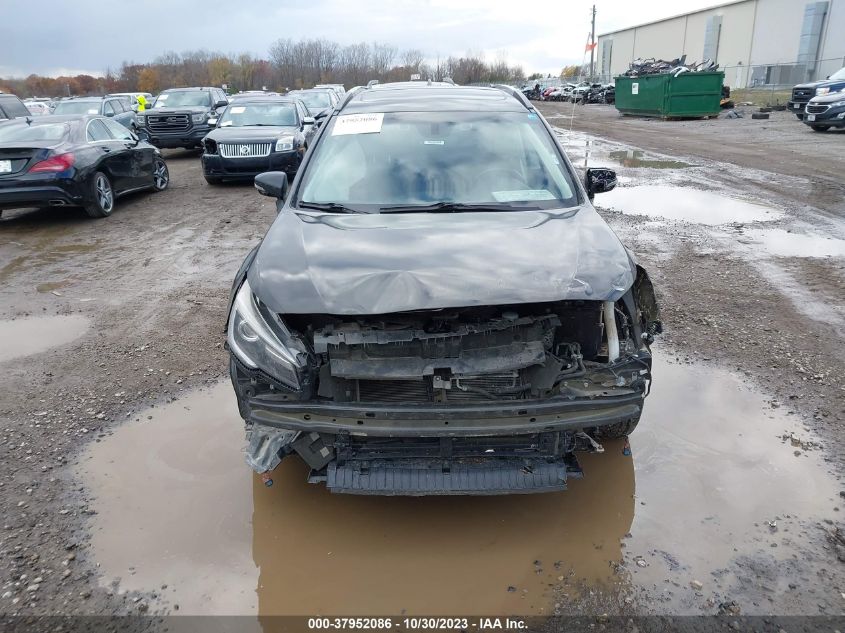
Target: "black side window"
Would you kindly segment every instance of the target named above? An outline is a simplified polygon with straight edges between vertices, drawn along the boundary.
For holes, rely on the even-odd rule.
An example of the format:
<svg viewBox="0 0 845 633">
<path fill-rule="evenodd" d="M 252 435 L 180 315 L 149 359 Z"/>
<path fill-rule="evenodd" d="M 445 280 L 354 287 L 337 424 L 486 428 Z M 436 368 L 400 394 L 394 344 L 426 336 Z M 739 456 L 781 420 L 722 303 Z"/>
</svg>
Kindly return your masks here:
<svg viewBox="0 0 845 633">
<path fill-rule="evenodd" d="M 110 114 L 114 114 L 115 112 L 114 107 L 113 109 L 112 104 L 110 101 L 106 101 L 103 105 L 103 114 L 105 115 Z"/>
<path fill-rule="evenodd" d="M 12 98 L 3 99 L 1 108 L 5 113 L 5 118 L 11 118 L 23 116 L 29 116 L 30 114 L 28 110 L 23 104 L 23 103 L 16 98 L 12 97 Z"/>
<path fill-rule="evenodd" d="M 113 140 L 110 134 L 101 120 L 95 119 L 88 124 L 87 131 L 87 140 L 90 142 Z"/>
</svg>

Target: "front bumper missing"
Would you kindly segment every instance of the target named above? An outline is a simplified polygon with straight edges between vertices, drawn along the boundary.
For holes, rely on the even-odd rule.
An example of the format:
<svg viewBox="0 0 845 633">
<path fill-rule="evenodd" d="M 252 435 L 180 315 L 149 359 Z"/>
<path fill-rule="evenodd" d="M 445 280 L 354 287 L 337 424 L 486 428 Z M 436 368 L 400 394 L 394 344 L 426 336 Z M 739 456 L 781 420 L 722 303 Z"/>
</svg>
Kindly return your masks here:
<svg viewBox="0 0 845 633">
<path fill-rule="evenodd" d="M 258 396 L 247 401 L 249 413 L 247 463 L 259 473 L 266 473 L 276 467 L 284 456 L 296 452 L 311 468 L 309 483 L 324 483 L 331 492 L 376 495 L 439 495 L 528 493 L 565 490 L 568 477 L 582 476 L 575 450 L 600 451 L 601 447 L 581 431 L 639 418 L 644 395 L 637 392 L 598 399 L 499 402 L 445 407 L 426 405 L 385 405 L 335 404 L 272 403 Z"/>
<path fill-rule="evenodd" d="M 401 405 L 342 403 L 328 405 L 299 402 L 274 402 L 266 398 L 256 397 L 248 401 L 248 423 L 279 429 L 328 433 L 347 433 L 353 435 L 398 437 L 431 436 L 482 436 L 522 434 L 546 431 L 576 430 L 619 423 L 640 416 L 644 395 L 636 390 L 628 394 L 593 398 L 567 399 L 562 397 L 543 400 L 519 400 L 504 402 L 440 406 L 424 404 Z"/>
</svg>

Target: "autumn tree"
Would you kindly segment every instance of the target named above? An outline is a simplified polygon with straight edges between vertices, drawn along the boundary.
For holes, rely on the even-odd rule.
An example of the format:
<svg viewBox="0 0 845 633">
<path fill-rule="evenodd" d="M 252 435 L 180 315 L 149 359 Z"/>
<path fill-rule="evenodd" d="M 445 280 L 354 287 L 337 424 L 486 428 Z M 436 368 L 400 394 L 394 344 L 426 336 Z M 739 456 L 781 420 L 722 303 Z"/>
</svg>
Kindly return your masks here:
<svg viewBox="0 0 845 633">
<path fill-rule="evenodd" d="M 157 94 L 159 92 L 161 85 L 161 80 L 159 71 L 155 68 L 151 67 L 147 67 L 140 71 L 137 82 L 137 88 L 139 92 L 145 92 L 153 94 Z"/>
</svg>

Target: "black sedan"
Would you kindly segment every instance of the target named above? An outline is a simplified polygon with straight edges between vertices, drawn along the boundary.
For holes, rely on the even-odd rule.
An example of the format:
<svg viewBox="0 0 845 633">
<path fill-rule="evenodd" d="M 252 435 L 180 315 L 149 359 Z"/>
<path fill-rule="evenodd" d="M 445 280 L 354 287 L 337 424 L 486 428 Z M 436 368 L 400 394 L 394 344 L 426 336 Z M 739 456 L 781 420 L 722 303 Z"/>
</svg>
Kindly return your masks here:
<svg viewBox="0 0 845 633">
<path fill-rule="evenodd" d="M 16 208 L 82 206 L 90 217 L 105 217 L 111 214 L 117 197 L 127 193 L 147 189 L 158 191 L 166 189 L 169 183 L 169 173 L 166 163 L 158 150 L 112 119 L 99 116 L 84 116 L 80 117 L 51 115 L 34 118 L 18 119 L 0 127 L 0 210 Z"/>
<path fill-rule="evenodd" d="M 204 152 L 202 158 L 203 172 L 208 184 L 217 184 L 226 179 L 253 179 L 257 174 L 269 171 L 282 171 L 290 175 L 296 173 L 316 128 L 315 121 L 301 101 L 282 97 L 259 97 L 252 99 L 244 99 L 229 105 L 216 123 L 216 128 L 209 133 L 203 141 Z"/>
</svg>

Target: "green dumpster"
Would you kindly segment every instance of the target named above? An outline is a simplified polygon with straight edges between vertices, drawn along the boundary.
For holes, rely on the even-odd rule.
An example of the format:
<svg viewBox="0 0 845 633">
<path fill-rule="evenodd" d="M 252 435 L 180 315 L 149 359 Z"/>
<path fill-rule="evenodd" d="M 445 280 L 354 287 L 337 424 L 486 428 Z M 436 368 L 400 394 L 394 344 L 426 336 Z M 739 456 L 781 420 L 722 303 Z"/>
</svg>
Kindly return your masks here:
<svg viewBox="0 0 845 633">
<path fill-rule="evenodd" d="M 669 118 L 688 118 L 714 116 L 719 113 L 724 73 L 720 71 L 712 72 L 682 72 L 676 75 L 665 73 L 635 77 L 621 76 L 615 77 L 615 107 L 623 114 Z"/>
</svg>

